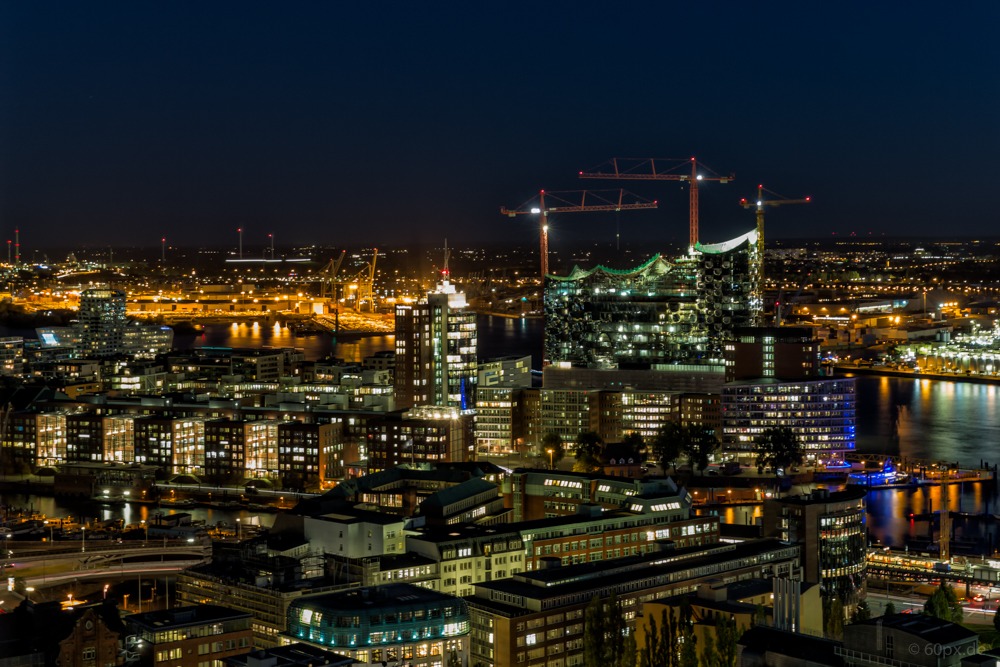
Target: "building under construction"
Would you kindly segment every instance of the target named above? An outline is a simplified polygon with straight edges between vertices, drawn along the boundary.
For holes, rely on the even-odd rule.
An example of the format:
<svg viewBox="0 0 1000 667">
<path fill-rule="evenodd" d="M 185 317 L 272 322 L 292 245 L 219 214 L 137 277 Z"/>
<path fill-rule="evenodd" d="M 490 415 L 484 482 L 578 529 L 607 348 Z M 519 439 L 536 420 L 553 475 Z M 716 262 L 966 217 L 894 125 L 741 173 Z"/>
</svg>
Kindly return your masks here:
<svg viewBox="0 0 1000 667">
<path fill-rule="evenodd" d="M 666 365 L 723 365 L 722 344 L 731 337 L 734 328 L 756 325 L 762 308 L 762 258 L 754 231 L 729 241 L 711 245 L 698 244 L 692 252 L 671 262 L 658 255 L 633 270 L 615 270 L 600 266 L 585 271 L 576 266 L 567 277 L 547 275 L 545 283 L 545 357 L 548 362 L 565 367 L 604 369 L 652 369 Z"/>
</svg>

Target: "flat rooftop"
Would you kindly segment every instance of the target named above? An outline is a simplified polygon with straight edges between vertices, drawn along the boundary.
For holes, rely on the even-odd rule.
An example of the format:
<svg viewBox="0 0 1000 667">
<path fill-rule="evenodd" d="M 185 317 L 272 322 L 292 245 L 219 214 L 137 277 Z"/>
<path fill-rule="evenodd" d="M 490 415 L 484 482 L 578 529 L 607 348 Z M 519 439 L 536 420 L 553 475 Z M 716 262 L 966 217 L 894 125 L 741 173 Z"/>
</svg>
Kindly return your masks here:
<svg viewBox="0 0 1000 667">
<path fill-rule="evenodd" d="M 129 623 L 140 626 L 153 631 L 212 623 L 221 621 L 236 620 L 253 617 L 249 612 L 239 612 L 224 606 L 214 605 L 194 605 L 190 606 L 131 615 L 126 618 Z"/>
<path fill-rule="evenodd" d="M 491 592 L 495 591 L 534 600 L 543 600 L 584 593 L 592 589 L 645 580 L 657 580 L 644 586 L 680 581 L 674 575 L 691 569 L 708 568 L 721 564 L 746 559 L 781 550 L 798 550 L 797 546 L 781 542 L 775 539 L 764 539 L 736 544 L 723 544 L 706 551 L 704 547 L 661 551 L 623 558 L 556 567 L 517 574 L 511 578 L 477 584 L 475 597 L 466 599 L 471 604 L 480 605 L 515 614 L 528 613 L 524 609 L 490 599 Z"/>
</svg>

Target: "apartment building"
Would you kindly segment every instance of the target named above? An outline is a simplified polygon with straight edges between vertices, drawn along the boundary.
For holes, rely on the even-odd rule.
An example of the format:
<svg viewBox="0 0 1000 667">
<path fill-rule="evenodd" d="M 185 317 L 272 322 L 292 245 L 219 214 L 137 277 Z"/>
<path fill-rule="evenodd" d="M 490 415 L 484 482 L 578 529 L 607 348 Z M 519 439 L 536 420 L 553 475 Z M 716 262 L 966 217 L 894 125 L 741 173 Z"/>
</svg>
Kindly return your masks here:
<svg viewBox="0 0 1000 667">
<path fill-rule="evenodd" d="M 474 595 L 466 598 L 470 611 L 471 660 L 487 667 L 498 667 L 518 664 L 575 667 L 583 664 L 583 634 L 585 610 L 595 596 L 606 600 L 614 591 L 621 603 L 627 626 L 633 629 L 645 603 L 695 591 L 701 583 L 716 578 L 734 582 L 755 578 L 790 577 L 797 575 L 800 547 L 773 540 L 759 540 L 736 545 L 721 545 L 708 549 L 698 547 L 674 550 L 665 545 L 644 555 L 564 566 L 553 556 L 539 570 L 520 572 L 508 578 L 476 583 Z"/>
<path fill-rule="evenodd" d="M 131 615 L 126 620 L 132 633 L 141 639 L 138 663 L 144 667 L 162 666 L 167 667 L 217 667 L 225 658 L 247 652 L 252 646 L 252 614 L 233 610 L 225 606 L 201 604 Z"/>
<path fill-rule="evenodd" d="M 512 518 L 514 522 L 577 514 L 580 505 L 595 504 L 609 510 L 616 510 L 637 497 L 661 499 L 665 502 L 679 503 L 679 509 L 686 513 L 691 506 L 692 498 L 686 490 L 678 487 L 671 478 L 626 478 L 608 475 L 537 469 L 517 469 L 510 475 L 509 485 L 505 481 L 504 492 L 513 510 Z"/>
</svg>

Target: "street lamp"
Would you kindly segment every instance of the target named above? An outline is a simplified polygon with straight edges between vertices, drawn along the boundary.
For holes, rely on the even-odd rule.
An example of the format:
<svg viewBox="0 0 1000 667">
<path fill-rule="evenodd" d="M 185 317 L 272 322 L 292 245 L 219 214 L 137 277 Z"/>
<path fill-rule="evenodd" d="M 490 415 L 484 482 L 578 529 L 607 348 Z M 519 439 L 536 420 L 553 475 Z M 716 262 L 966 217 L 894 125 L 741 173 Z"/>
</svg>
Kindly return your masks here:
<svg viewBox="0 0 1000 667">
<path fill-rule="evenodd" d="M 85 552 L 85 527 L 81 526 L 82 546 L 82 552 Z"/>
<path fill-rule="evenodd" d="M 241 539 L 241 520 L 242 519 L 238 518 L 236 519 L 238 526 L 238 541 L 242 540 Z"/>
<path fill-rule="evenodd" d="M 552 449 L 548 449 L 547 452 L 550 456 L 550 469 L 553 469 L 554 465 L 553 464 L 554 450 Z"/>
<path fill-rule="evenodd" d="M 145 540 L 143 541 L 148 541 L 148 525 L 147 525 L 145 520 L 141 520 L 140 522 L 143 527 L 144 527 L 145 533 Z"/>
</svg>

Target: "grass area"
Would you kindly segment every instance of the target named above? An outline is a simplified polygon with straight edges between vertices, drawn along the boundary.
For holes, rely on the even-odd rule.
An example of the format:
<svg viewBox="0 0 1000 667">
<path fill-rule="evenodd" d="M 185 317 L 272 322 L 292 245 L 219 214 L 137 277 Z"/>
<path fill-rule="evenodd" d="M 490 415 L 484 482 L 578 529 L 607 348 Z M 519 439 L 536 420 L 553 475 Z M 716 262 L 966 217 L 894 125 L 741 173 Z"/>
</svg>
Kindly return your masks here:
<svg viewBox="0 0 1000 667">
<path fill-rule="evenodd" d="M 998 634 L 991 624 L 987 625 L 975 624 L 964 621 L 961 625 L 979 635 L 979 642 L 981 646 L 987 646 L 991 647 L 997 645 L 1000 640 L 1000 634 Z"/>
</svg>

